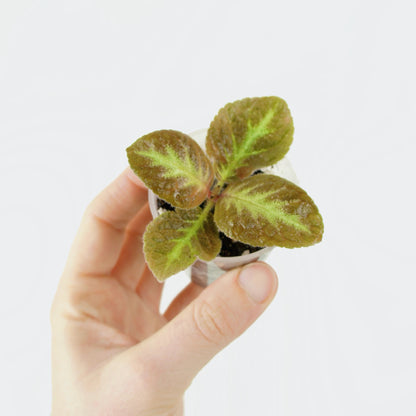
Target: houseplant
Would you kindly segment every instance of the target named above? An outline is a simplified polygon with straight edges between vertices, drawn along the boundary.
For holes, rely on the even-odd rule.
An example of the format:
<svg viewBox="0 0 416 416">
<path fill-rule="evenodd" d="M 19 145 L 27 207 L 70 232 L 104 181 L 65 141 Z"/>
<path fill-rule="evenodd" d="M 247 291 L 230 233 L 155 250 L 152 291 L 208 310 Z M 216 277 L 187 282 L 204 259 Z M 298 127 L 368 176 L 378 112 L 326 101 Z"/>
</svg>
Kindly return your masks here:
<svg viewBox="0 0 416 416">
<path fill-rule="evenodd" d="M 254 248 L 277 246 L 290 248 L 308 246 L 321 241 L 323 230 L 322 217 L 313 201 L 304 190 L 286 179 L 262 172 L 265 167 L 272 165 L 284 157 L 293 141 L 293 122 L 287 103 L 279 97 L 262 97 L 258 98 L 247 98 L 228 104 L 220 110 L 210 125 L 206 140 L 206 155 L 194 140 L 186 134 L 172 130 L 159 130 L 143 136 L 127 148 L 127 156 L 132 169 L 155 194 L 172 208 L 153 219 L 144 233 L 144 250 L 147 263 L 157 279 L 161 281 L 193 264 L 198 258 L 205 261 L 213 260 L 220 252 L 224 241 L 237 241 Z"/>
</svg>

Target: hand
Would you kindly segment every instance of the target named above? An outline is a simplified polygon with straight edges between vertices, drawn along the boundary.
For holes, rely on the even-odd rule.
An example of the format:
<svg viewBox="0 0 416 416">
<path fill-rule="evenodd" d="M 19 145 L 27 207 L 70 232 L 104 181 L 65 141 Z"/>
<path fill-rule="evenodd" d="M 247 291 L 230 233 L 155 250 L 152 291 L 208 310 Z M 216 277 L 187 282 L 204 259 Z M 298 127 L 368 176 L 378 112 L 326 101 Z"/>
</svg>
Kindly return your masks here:
<svg viewBox="0 0 416 416">
<path fill-rule="evenodd" d="M 70 252 L 51 310 L 52 338 L 52 415 L 118 416 L 183 415 L 182 396 L 200 369 L 217 353 L 245 330 L 267 307 L 277 290 L 277 278 L 272 269 L 264 263 L 258 263 L 228 272 L 205 290 L 191 282 L 175 299 L 163 315 L 159 311 L 161 294 L 163 285 L 156 280 L 145 264 L 141 237 L 151 216 L 147 202 L 147 190 L 130 169 L 126 169 L 121 175 L 93 200 L 84 214 L 81 225 Z"/>
</svg>

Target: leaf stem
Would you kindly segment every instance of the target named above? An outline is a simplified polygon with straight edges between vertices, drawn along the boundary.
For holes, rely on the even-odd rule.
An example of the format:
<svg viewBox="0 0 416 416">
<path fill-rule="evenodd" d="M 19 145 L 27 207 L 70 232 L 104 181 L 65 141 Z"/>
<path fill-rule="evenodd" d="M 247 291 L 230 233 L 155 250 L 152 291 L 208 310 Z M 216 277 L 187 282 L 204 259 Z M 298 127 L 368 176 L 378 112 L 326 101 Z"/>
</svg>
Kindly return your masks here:
<svg viewBox="0 0 416 416">
<path fill-rule="evenodd" d="M 205 219 L 209 212 L 211 211 L 215 204 L 215 200 L 211 199 L 208 199 L 206 205 L 205 205 L 201 214 L 201 218 L 202 217 Z"/>
</svg>

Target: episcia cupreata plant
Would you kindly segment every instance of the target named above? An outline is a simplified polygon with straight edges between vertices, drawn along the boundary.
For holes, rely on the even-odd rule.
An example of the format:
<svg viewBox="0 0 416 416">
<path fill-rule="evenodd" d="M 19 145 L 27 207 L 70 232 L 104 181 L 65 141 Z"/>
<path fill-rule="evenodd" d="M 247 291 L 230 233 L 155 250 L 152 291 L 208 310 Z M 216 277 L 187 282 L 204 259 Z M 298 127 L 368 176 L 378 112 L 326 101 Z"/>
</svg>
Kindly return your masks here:
<svg viewBox="0 0 416 416">
<path fill-rule="evenodd" d="M 127 155 L 131 168 L 158 197 L 175 207 L 174 211 L 167 211 L 155 218 L 147 227 L 143 237 L 145 258 L 149 267 L 159 282 L 193 264 L 197 258 L 206 261 L 212 260 L 220 253 L 221 247 L 220 231 L 230 238 L 257 247 L 281 246 L 289 248 L 309 246 L 321 241 L 323 232 L 323 221 L 316 205 L 304 190 L 284 178 L 264 173 L 253 175 L 255 171 L 273 165 L 284 157 L 292 143 L 294 127 L 289 108 L 283 99 L 276 97 L 247 98 L 225 105 L 210 124 L 206 139 L 206 154 L 192 138 L 182 132 L 171 130 L 155 131 L 140 138 L 127 148 Z"/>
</svg>

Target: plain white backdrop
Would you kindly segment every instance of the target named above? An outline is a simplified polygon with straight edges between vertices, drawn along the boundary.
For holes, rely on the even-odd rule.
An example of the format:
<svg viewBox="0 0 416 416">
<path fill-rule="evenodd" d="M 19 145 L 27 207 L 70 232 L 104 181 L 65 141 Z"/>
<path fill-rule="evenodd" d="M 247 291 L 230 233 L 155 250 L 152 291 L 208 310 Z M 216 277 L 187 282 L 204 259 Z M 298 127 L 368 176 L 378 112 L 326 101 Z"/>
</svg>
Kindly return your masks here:
<svg viewBox="0 0 416 416">
<path fill-rule="evenodd" d="M 295 137 L 289 155 L 302 185 L 318 204 L 325 221 L 324 242 L 314 247 L 295 250 L 275 249 L 270 259 L 280 278 L 279 294 L 269 309 L 247 332 L 207 365 L 186 394 L 186 415 L 338 416 L 391 415 L 416 415 L 416 322 L 415 197 L 416 105 L 415 8 L 412 0 L 278 1 L 96 0 L 0 0 L 0 248 L 2 283 L 0 293 L 1 352 L 0 357 L 0 415 L 47 415 L 50 411 L 50 349 L 49 308 L 68 250 L 87 202 L 126 166 L 125 148 L 138 137 L 155 129 L 170 128 L 188 132 L 207 127 L 219 108 L 230 101 L 249 96 L 279 95 L 289 103 L 295 123 Z M 163 306 L 186 284 L 186 276 L 180 275 L 167 282 Z"/>
</svg>

